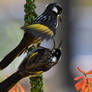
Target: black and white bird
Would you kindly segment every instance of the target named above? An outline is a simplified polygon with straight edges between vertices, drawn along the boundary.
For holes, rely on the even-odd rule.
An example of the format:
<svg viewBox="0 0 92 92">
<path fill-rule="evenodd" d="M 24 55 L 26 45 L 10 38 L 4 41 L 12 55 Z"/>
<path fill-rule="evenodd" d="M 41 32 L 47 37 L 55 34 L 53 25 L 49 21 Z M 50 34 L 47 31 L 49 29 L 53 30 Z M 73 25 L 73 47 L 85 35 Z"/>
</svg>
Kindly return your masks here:
<svg viewBox="0 0 92 92">
<path fill-rule="evenodd" d="M 36 49 L 31 52 L 28 52 L 28 53 L 23 60 L 19 67 L 17 71 L 1 83 L 0 84 L 0 92 L 7 92 L 18 82 L 25 77 L 31 76 L 32 77 L 36 76 L 35 77 L 43 73 L 44 72 L 48 71 L 49 70 L 59 62 L 57 61 L 59 61 L 62 54 L 61 53 L 61 48 L 60 48 L 62 44 L 62 41 L 57 48 L 53 48 L 52 50 L 44 47 L 40 47 Z"/>
<path fill-rule="evenodd" d="M 29 48 L 29 46 L 35 45 L 39 46 L 39 45 L 44 39 L 46 40 L 53 39 L 54 35 L 55 36 L 57 28 L 58 20 L 58 16 L 60 19 L 60 17 L 62 13 L 62 8 L 59 4 L 55 3 L 50 3 L 52 4 L 49 4 L 41 15 L 37 17 L 31 25 L 21 27 L 22 30 L 24 30 L 24 35 L 18 46 L 15 48 L 2 59 L 0 63 L 0 70 L 1 70 L 8 66 L 16 57 L 20 55 Z"/>
</svg>

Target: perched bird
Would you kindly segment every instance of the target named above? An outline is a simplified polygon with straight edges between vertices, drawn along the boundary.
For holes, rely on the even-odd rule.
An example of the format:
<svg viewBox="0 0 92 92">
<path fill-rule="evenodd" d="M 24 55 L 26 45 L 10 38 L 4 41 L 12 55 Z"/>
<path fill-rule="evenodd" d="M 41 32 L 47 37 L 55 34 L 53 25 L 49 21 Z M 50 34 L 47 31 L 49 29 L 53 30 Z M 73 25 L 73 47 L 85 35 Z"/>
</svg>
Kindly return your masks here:
<svg viewBox="0 0 92 92">
<path fill-rule="evenodd" d="M 25 77 L 27 77 L 31 75 L 31 77 L 35 77 L 34 76 L 36 77 L 44 72 L 48 71 L 49 70 L 54 66 L 57 64 L 60 59 L 61 55 L 61 49 L 60 49 L 62 42 L 61 42 L 57 48 L 53 48 L 52 50 L 47 48 L 41 47 L 38 48 L 33 50 L 33 51 L 28 52 L 28 54 L 27 54 L 22 62 L 19 67 L 17 72 L 16 72 L 8 78 L 1 83 L 0 84 L 0 92 L 8 92 L 8 90 L 9 90 L 19 81 Z"/>
<path fill-rule="evenodd" d="M 16 57 L 20 55 L 30 47 L 28 46 L 32 46 L 33 44 L 39 46 L 39 45 L 44 39 L 47 40 L 51 39 L 52 37 L 52 40 L 54 36 L 55 36 L 58 23 L 58 16 L 60 19 L 60 17 L 62 13 L 62 9 L 60 5 L 56 3 L 53 3 L 49 4 L 45 10 L 40 16 L 36 18 L 32 24 L 28 26 L 24 26 L 20 28 L 24 30 L 24 35 L 18 46 L 5 56 L 1 62 L 0 63 L 0 69 L 3 69 L 9 65 Z"/>
</svg>

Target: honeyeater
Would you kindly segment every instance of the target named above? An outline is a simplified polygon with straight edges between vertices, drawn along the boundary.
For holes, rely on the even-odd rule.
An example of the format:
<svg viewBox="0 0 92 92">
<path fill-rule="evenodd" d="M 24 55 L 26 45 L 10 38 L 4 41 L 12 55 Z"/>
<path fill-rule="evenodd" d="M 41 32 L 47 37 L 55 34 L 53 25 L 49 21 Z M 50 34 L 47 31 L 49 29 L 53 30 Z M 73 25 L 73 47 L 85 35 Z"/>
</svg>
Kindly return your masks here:
<svg viewBox="0 0 92 92">
<path fill-rule="evenodd" d="M 33 45 L 34 44 L 38 46 L 39 46 L 39 45 L 44 39 L 46 40 L 53 39 L 54 35 L 55 37 L 57 27 L 58 25 L 58 18 L 62 18 L 60 17 L 62 13 L 62 9 L 60 5 L 56 3 L 52 3 L 50 4 L 49 4 L 42 14 L 36 18 L 32 24 L 30 25 L 21 27 L 22 30 L 24 30 L 24 35 L 18 46 L 5 56 L 1 62 L 0 63 L 0 69 L 3 69 L 9 65 L 16 57 L 20 55 L 25 51 L 26 51 L 28 47 Z"/>
<path fill-rule="evenodd" d="M 57 61 L 59 61 L 62 54 L 61 53 L 61 48 L 60 50 L 61 45 L 61 41 L 59 45 L 57 48 L 53 48 L 52 50 L 44 47 L 38 47 L 38 48 L 33 50 L 33 51 L 28 52 L 28 53 L 23 60 L 18 69 L 17 72 L 16 72 L 9 77 L 1 83 L 0 84 L 0 92 L 8 92 L 8 90 L 9 90 L 18 82 L 22 79 L 31 75 L 31 77 L 36 77 L 44 72 L 48 71 L 49 70 L 59 62 Z"/>
</svg>

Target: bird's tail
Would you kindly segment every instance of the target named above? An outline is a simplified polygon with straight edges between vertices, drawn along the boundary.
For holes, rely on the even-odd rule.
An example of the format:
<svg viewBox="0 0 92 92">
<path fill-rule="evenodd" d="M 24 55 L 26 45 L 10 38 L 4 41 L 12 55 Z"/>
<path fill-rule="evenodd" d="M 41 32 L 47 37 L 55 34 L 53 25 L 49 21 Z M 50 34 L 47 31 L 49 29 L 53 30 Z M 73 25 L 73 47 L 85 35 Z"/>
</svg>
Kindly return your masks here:
<svg viewBox="0 0 92 92">
<path fill-rule="evenodd" d="M 9 77 L 1 83 L 0 84 L 0 92 L 7 92 L 19 81 L 24 77 L 18 73 L 20 72 L 18 71 L 16 72 Z"/>
<path fill-rule="evenodd" d="M 0 70 L 1 70 L 8 66 L 17 56 L 21 55 L 32 42 L 33 38 L 28 36 L 26 33 L 23 38 L 17 47 L 11 51 L 11 52 L 6 55 L 0 63 Z M 31 40 L 31 41 L 30 42 L 30 40 Z"/>
<path fill-rule="evenodd" d="M 17 55 L 18 57 L 18 54 L 24 49 L 20 48 L 20 46 L 17 47 L 4 57 L 2 61 L 0 63 L 0 68 L 1 70 L 8 66 L 16 57 Z"/>
</svg>

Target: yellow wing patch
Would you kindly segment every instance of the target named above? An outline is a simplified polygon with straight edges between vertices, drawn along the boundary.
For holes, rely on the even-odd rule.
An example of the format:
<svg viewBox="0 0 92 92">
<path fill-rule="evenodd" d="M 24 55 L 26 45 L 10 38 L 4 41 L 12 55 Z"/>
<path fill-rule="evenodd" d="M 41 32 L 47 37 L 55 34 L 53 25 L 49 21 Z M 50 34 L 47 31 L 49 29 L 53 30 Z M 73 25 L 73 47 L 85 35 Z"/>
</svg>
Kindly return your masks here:
<svg viewBox="0 0 92 92">
<path fill-rule="evenodd" d="M 44 72 L 42 71 L 38 71 L 40 72 L 36 72 L 36 74 L 40 74 Z"/>
<path fill-rule="evenodd" d="M 29 60 L 34 56 L 38 55 L 38 52 L 36 52 L 30 55 L 28 60 Z"/>
<path fill-rule="evenodd" d="M 28 28 L 35 29 L 41 31 L 49 29 L 48 27 L 41 24 L 34 24 L 27 26 Z"/>
<path fill-rule="evenodd" d="M 49 35 L 53 36 L 54 34 L 52 30 L 46 26 L 41 24 L 34 24 L 27 26 L 28 28 L 33 29 L 38 31 L 42 31 L 43 33 L 47 33 Z"/>
</svg>

